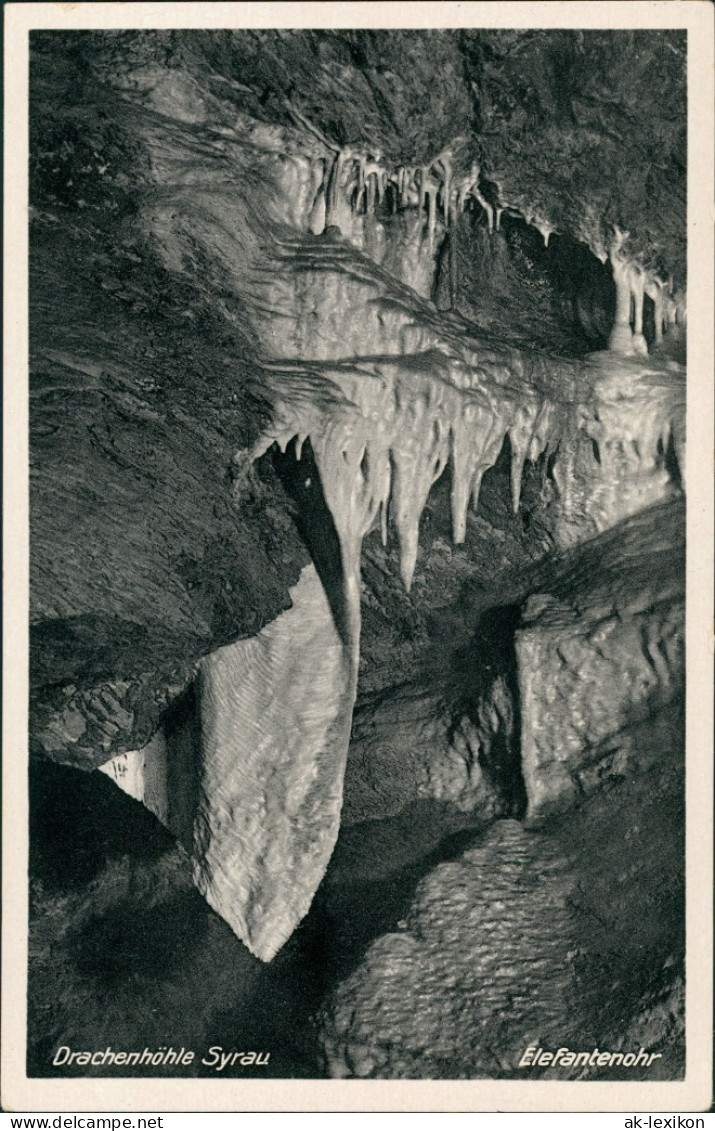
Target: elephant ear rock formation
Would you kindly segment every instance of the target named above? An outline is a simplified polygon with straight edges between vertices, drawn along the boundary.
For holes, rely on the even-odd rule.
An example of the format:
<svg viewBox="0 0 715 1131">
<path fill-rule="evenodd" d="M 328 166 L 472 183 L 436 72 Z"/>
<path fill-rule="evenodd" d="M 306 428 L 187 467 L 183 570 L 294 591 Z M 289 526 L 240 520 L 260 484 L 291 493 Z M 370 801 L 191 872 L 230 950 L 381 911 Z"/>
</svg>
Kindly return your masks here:
<svg viewBox="0 0 715 1131">
<path fill-rule="evenodd" d="M 681 624 L 677 590 L 664 578 L 656 618 L 625 579 L 617 597 L 593 596 L 568 553 L 617 529 L 594 570 L 658 533 L 647 508 L 676 508 L 684 485 L 684 39 L 676 32 L 211 32 L 35 34 L 32 45 L 32 753 L 89 770 L 98 767 L 151 809 L 187 848 L 199 890 L 256 956 L 270 961 L 307 912 L 336 844 L 359 670 L 367 688 L 390 636 L 370 609 L 441 608 L 425 588 L 438 543 L 420 533 L 448 513 L 453 543 L 440 542 L 449 585 L 474 584 L 479 552 L 496 562 L 499 526 L 483 517 L 504 470 L 524 563 L 566 552 L 559 576 L 530 575 L 514 640 L 516 675 L 493 680 L 455 721 L 435 700 L 416 793 L 514 816 L 500 782 L 499 751 L 514 747 L 517 697 L 527 817 L 568 805 L 589 778 L 580 756 L 588 746 L 595 765 L 615 732 L 678 683 Z M 388 562 L 398 568 L 405 591 L 396 590 Z M 645 96 L 658 76 L 657 107 Z"/>
</svg>

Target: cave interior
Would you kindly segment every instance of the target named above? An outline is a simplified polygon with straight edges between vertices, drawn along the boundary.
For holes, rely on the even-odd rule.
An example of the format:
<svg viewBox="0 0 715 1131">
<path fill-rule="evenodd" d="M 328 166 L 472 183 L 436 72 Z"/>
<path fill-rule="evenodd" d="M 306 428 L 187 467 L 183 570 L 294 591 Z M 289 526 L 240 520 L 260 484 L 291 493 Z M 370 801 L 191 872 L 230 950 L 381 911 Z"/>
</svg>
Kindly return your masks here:
<svg viewBox="0 0 715 1131">
<path fill-rule="evenodd" d="M 55 1063 L 57 1047 L 241 1049 L 223 1075 L 352 1078 L 562 1078 L 567 1066 L 520 1067 L 526 1046 L 614 1049 L 621 1059 L 579 1069 L 581 1079 L 634 1079 L 630 1049 L 657 1052 L 643 1079 L 677 1079 L 684 1073 L 683 766 L 686 297 L 686 39 L 680 30 L 467 30 L 33 31 L 30 43 L 30 401 L 31 465 L 30 928 L 28 1074 L 156 1075 L 155 1068 Z M 216 1075 L 198 1052 L 188 1075 Z"/>
</svg>

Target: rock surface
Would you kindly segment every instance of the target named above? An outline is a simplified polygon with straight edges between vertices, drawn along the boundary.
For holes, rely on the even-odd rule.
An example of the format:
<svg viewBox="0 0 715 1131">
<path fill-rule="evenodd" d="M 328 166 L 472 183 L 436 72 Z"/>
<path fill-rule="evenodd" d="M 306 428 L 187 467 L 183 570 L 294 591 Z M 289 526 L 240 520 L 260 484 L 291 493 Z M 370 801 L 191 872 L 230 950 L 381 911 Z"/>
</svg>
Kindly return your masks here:
<svg viewBox="0 0 715 1131">
<path fill-rule="evenodd" d="M 647 766 L 652 755 L 633 741 L 632 728 L 675 699 L 684 698 L 684 515 L 679 503 L 647 510 L 618 527 L 618 534 L 596 539 L 562 562 L 551 579 L 550 590 L 529 596 L 515 638 L 521 718 L 521 759 L 530 819 L 575 804 L 581 797 Z"/>
<path fill-rule="evenodd" d="M 519 1069 L 519 1061 L 528 1047 L 637 1051 L 646 1046 L 661 1057 L 639 1073 L 616 1067 L 589 1069 L 584 1078 L 672 1079 L 684 1071 L 681 1029 L 683 939 L 680 927 L 681 876 L 673 861 L 682 858 L 682 776 L 673 756 L 682 740 L 682 720 L 676 709 L 633 731 L 632 739 L 650 765 L 642 774 L 614 783 L 609 792 L 592 796 L 565 821 L 530 831 L 517 821 L 498 821 L 449 862 L 438 864 L 418 886 L 400 920 L 369 946 L 351 973 L 344 977 L 322 1009 L 321 1041 L 326 1072 L 337 1078 L 574 1078 L 573 1069 Z M 652 755 L 673 743 L 660 761 Z"/>
<path fill-rule="evenodd" d="M 420 1078 L 534 1075 L 518 1065 L 527 1046 L 629 1050 L 643 1015 L 653 1051 L 661 1053 L 652 1079 L 683 1069 L 677 1018 L 682 1002 L 681 923 L 683 769 L 683 506 L 678 500 L 645 511 L 562 556 L 543 560 L 520 583 L 530 593 L 514 623 L 514 653 L 501 653 L 501 678 L 515 677 L 519 688 L 509 698 L 519 758 L 506 782 L 512 803 L 520 796 L 514 776 L 521 773 L 528 821 L 498 820 L 469 847 L 427 873 L 393 930 L 374 941 L 334 992 L 323 1013 L 322 1040 L 327 1071 L 335 1077 Z M 367 737 L 358 726 L 351 756 L 359 761 L 358 772 L 347 772 L 355 810 L 380 803 L 369 787 L 385 765 L 393 776 L 394 741 L 389 714 L 372 711 Z M 418 714 L 399 728 L 408 780 L 417 780 L 422 720 Z M 452 800 L 488 822 L 494 813 L 478 793 L 459 793 L 460 769 L 451 767 Z M 444 774 L 446 744 L 432 733 L 433 771 Z M 389 704 L 393 715 L 410 701 L 406 690 Z M 518 587 L 510 594 L 519 609 Z"/>
<path fill-rule="evenodd" d="M 685 43 L 680 33 L 469 32 L 161 32 L 38 34 L 32 39 L 31 234 L 32 778 L 42 797 L 33 826 L 32 1068 L 42 1076 L 54 1041 L 214 1041 L 274 1042 L 274 1075 L 510 1077 L 527 1043 L 652 1041 L 664 1079 L 682 1072 L 682 645 L 685 374 Z M 52 812 L 54 796 L 80 846 L 75 850 Z M 74 861 L 64 882 L 53 856 Z"/>
</svg>

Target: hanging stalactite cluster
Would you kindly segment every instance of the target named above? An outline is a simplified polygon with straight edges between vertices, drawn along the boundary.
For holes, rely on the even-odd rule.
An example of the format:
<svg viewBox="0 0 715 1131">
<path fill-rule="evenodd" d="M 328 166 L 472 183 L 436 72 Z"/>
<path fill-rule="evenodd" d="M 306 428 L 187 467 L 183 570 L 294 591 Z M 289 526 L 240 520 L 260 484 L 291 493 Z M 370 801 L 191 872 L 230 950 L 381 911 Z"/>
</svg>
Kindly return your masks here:
<svg viewBox="0 0 715 1131">
<path fill-rule="evenodd" d="M 644 297 L 648 297 L 654 304 L 654 344 L 661 345 L 664 334 L 671 333 L 674 327 L 685 327 L 687 311 L 685 296 L 682 291 L 675 292 L 672 279 L 665 280 L 653 273 L 644 271 L 638 263 L 628 256 L 625 247 L 629 234 L 616 227 L 609 252 L 616 292 L 616 310 L 613 329 L 609 341 L 609 348 L 623 354 L 647 354 L 648 350 L 643 330 Z"/>
<path fill-rule="evenodd" d="M 421 222 L 417 232 L 420 243 L 424 240 L 430 259 L 435 255 L 440 236 L 448 235 L 450 306 L 456 303 L 457 220 L 471 203 L 483 212 L 489 234 L 500 231 L 502 215 L 517 217 L 540 232 L 546 248 L 557 229 L 538 209 L 518 206 L 506 200 L 497 185 L 498 199 L 491 203 L 485 194 L 480 163 L 473 161 L 467 172 L 458 172 L 454 147 L 446 147 L 432 160 L 423 164 L 388 164 L 379 149 L 341 148 L 330 147 L 329 155 L 313 159 L 311 166 L 312 201 L 308 227 L 316 236 L 331 228 L 349 231 L 354 216 L 387 217 L 406 210 L 416 210 Z M 616 291 L 616 311 L 608 348 L 622 354 L 647 355 L 648 348 L 643 331 L 644 296 L 654 304 L 654 346 L 660 346 L 666 333 L 686 324 L 686 300 L 683 290 L 675 290 L 673 280 L 641 267 L 636 258 L 627 254 L 625 247 L 629 234 L 615 227 L 606 252 L 598 244 L 594 254 L 610 262 Z"/>
</svg>

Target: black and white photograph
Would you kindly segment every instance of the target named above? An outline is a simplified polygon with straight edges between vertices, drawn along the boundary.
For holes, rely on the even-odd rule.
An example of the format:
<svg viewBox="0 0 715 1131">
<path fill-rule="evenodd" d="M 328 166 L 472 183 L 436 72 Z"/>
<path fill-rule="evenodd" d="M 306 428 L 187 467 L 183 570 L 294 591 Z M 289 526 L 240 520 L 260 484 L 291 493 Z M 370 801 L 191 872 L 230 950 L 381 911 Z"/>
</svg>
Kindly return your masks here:
<svg viewBox="0 0 715 1131">
<path fill-rule="evenodd" d="M 711 1045 L 695 1047 L 695 1016 L 709 985 L 712 736 L 698 733 L 712 709 L 707 685 L 698 706 L 690 678 L 704 650 L 685 625 L 710 625 L 708 582 L 697 600 L 690 586 L 708 570 L 712 450 L 706 447 L 711 389 L 712 273 L 694 288 L 693 262 L 713 227 L 693 222 L 693 74 L 699 37 L 712 37 L 711 4 L 620 4 L 552 5 L 529 23 L 530 4 L 382 4 L 342 5 L 6 5 L 37 9 L 26 35 L 25 209 L 26 375 L 6 367 L 6 445 L 27 455 L 14 486 L 27 494 L 27 548 L 9 547 L 27 578 L 27 599 L 10 607 L 26 656 L 5 646 L 6 686 L 24 733 L 5 745 L 6 817 L 24 831 L 12 875 L 25 890 L 16 979 L 24 1023 L 13 1051 L 27 1095 L 50 1096 L 60 1081 L 98 1110 L 98 1097 L 181 1080 L 200 1097 L 227 1080 L 237 1111 L 251 1083 L 320 1082 L 509 1084 L 526 1097 L 530 1084 L 627 1086 L 635 1096 L 669 1083 L 709 1105 Z M 685 949 L 703 940 L 706 968 Z M 705 886 L 687 878 L 699 861 Z"/>
</svg>

